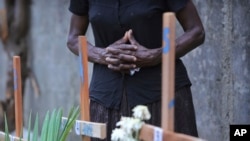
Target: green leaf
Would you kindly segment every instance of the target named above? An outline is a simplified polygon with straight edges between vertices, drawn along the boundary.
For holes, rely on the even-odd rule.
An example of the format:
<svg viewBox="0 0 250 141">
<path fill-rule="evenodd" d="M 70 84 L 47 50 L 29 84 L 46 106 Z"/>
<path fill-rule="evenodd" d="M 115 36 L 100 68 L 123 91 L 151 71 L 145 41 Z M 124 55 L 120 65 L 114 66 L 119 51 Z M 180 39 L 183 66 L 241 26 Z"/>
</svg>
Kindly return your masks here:
<svg viewBox="0 0 250 141">
<path fill-rule="evenodd" d="M 67 120 L 67 122 L 66 122 L 60 135 L 60 140 L 63 135 L 66 129 L 67 125 L 69 122 L 69 120 Z M 69 119 L 69 118 L 73 113 L 73 109 L 72 107 L 69 113 L 68 118 Z"/>
<path fill-rule="evenodd" d="M 32 141 L 38 141 L 38 114 L 36 114 L 36 116 L 34 128 L 33 132 Z"/>
<path fill-rule="evenodd" d="M 56 112 L 54 109 L 50 118 L 49 124 L 48 133 L 47 141 L 55 141 L 53 140 L 54 136 L 54 132 L 55 124 L 54 126 L 56 116 L 55 112 Z"/>
<path fill-rule="evenodd" d="M 79 107 L 75 108 L 73 107 L 70 111 L 69 115 L 68 116 L 68 120 L 64 129 L 61 136 L 60 135 L 60 140 L 58 141 L 65 141 L 67 137 L 75 122 L 80 112 L 80 111 Z"/>
<path fill-rule="evenodd" d="M 62 116 L 63 112 L 62 109 L 59 109 L 56 116 L 55 125 L 55 138 L 53 138 L 57 141 L 58 141 L 59 137 L 61 124 Z"/>
<path fill-rule="evenodd" d="M 49 114 L 49 110 L 46 114 L 42 127 L 41 137 L 41 141 L 47 141 L 48 132 L 49 120 L 50 115 Z"/>
<path fill-rule="evenodd" d="M 28 136 L 27 141 L 30 141 L 30 137 L 31 127 L 31 113 L 30 111 L 29 119 L 28 124 L 29 122 L 28 127 Z"/>
<path fill-rule="evenodd" d="M 10 141 L 9 133 L 7 120 L 6 115 L 7 114 L 4 114 L 5 120 L 5 141 Z"/>
</svg>

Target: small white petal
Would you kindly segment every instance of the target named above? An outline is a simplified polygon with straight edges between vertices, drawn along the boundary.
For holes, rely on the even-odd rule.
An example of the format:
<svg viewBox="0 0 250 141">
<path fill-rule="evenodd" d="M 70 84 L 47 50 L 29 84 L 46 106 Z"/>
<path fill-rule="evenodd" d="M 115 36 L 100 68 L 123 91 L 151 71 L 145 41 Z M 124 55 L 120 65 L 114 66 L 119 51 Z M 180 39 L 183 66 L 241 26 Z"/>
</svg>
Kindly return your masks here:
<svg viewBox="0 0 250 141">
<path fill-rule="evenodd" d="M 117 128 L 113 130 L 111 136 L 111 140 L 114 141 L 118 141 L 123 140 L 126 136 L 126 132 L 125 134 L 124 130 L 120 129 L 117 129 Z"/>
<path fill-rule="evenodd" d="M 137 106 L 134 108 L 133 108 L 132 112 L 133 110 L 133 116 L 136 118 L 138 118 L 142 120 L 149 120 L 151 117 L 151 115 L 147 107 L 148 106 L 139 105 Z"/>
</svg>

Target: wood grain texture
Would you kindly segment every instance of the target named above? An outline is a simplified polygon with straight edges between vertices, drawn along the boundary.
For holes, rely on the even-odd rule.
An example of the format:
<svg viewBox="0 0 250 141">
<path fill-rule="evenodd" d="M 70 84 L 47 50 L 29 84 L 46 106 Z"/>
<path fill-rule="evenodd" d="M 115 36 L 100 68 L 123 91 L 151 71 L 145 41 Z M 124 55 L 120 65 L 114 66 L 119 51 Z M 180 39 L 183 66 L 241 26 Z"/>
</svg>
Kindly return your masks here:
<svg viewBox="0 0 250 141">
<path fill-rule="evenodd" d="M 78 38 L 79 46 L 79 50 L 80 68 L 81 83 L 80 92 L 80 97 L 81 115 L 81 120 L 86 121 L 90 121 L 89 102 L 89 91 L 88 86 L 89 88 L 88 81 L 88 59 L 87 44 L 87 40 L 85 36 L 79 36 Z M 86 136 L 82 136 L 82 140 L 86 141 L 90 141 L 90 138 Z"/>
<path fill-rule="evenodd" d="M 162 137 L 163 141 L 205 141 L 205 140 L 198 138 L 183 134 L 177 133 L 171 131 L 163 130 L 162 135 Z M 158 127 L 147 124 L 146 124 L 144 125 L 143 125 L 141 130 L 140 133 L 139 139 L 142 141 L 155 141 L 154 139 L 156 135 L 154 134 L 154 130 Z M 159 141 L 158 139 L 157 141 Z"/>
<path fill-rule="evenodd" d="M 14 90 L 15 108 L 15 122 L 16 136 L 18 137 L 22 136 L 21 133 L 23 126 L 23 111 L 22 94 L 22 85 L 21 70 L 20 57 L 18 56 L 14 56 L 13 59 L 13 66 L 14 84 Z"/>
<path fill-rule="evenodd" d="M 75 130 L 77 130 L 76 133 L 81 135 L 97 138 L 101 139 L 105 139 L 106 137 L 106 124 L 102 123 L 91 122 L 79 120 L 76 120 L 75 126 Z M 64 123 L 66 123 L 68 119 L 64 117 L 62 119 L 63 124 Z"/>
<path fill-rule="evenodd" d="M 161 126 L 164 130 L 173 131 L 174 131 L 174 86 L 175 80 L 174 82 L 175 74 L 175 24 L 175 17 L 174 13 L 164 13 L 163 18 L 163 46 L 162 67 L 162 76 L 163 74 L 162 81 L 162 114 L 161 121 L 162 125 Z"/>
<path fill-rule="evenodd" d="M 7 41 L 8 35 L 8 26 L 7 22 L 6 9 L 0 9 L 0 39 L 5 43 Z"/>
<path fill-rule="evenodd" d="M 26 141 L 23 139 L 20 140 L 19 137 L 9 135 L 11 141 Z M 6 141 L 5 138 L 5 133 L 0 131 L 0 141 Z"/>
</svg>

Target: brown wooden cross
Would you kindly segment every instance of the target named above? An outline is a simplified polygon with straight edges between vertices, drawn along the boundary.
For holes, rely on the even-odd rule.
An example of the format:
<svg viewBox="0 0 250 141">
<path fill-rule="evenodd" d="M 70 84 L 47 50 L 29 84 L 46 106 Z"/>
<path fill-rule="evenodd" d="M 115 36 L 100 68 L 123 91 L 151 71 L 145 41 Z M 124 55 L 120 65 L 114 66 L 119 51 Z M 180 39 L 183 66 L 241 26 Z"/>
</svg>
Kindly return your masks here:
<svg viewBox="0 0 250 141">
<path fill-rule="evenodd" d="M 79 42 L 79 48 L 80 66 L 81 84 L 81 88 L 80 92 L 81 96 L 80 95 L 81 105 L 81 119 L 83 124 L 80 125 L 83 125 L 81 132 L 83 135 L 92 136 L 99 132 L 100 134 L 100 136 L 96 138 L 102 138 L 100 139 L 106 138 L 106 124 L 101 123 L 89 122 L 90 121 L 89 102 L 89 91 L 88 86 L 89 88 L 88 81 L 88 57 L 87 44 L 87 40 L 85 36 L 79 36 L 78 40 Z M 83 136 L 83 139 L 87 137 L 85 136 Z M 89 140 L 88 137 L 87 140 Z M 84 127 L 89 127 L 87 128 Z M 88 132 L 86 133 L 83 132 Z"/>
<path fill-rule="evenodd" d="M 4 44 L 6 42 L 8 35 L 8 26 L 7 22 L 6 9 L 0 7 L 0 38 L 3 42 Z"/>
<path fill-rule="evenodd" d="M 162 81 L 162 115 L 161 128 L 154 126 L 146 124 L 144 125 L 143 126 L 140 132 L 140 140 L 147 141 L 202 141 L 202 139 L 179 133 L 175 133 L 174 130 L 174 81 L 175 73 L 174 75 L 175 69 L 175 18 L 175 14 L 173 13 L 164 13 L 163 18 L 163 45 L 162 66 L 162 72 L 163 76 Z"/>
<path fill-rule="evenodd" d="M 105 139 L 106 137 L 106 124 L 102 123 L 90 122 L 89 101 L 89 91 L 88 86 L 89 88 L 88 81 L 88 63 L 87 44 L 87 40 L 85 36 L 79 36 L 78 39 L 79 45 L 79 49 L 80 69 L 80 75 L 81 83 L 80 94 L 81 120 L 77 120 L 75 125 L 76 131 L 77 129 L 76 133 L 82 135 L 82 140 L 87 141 L 91 140 L 90 139 L 89 137 L 92 137 L 101 139 Z M 65 122 L 66 118 L 65 119 L 64 117 L 63 122 Z"/>
<path fill-rule="evenodd" d="M 23 110 L 22 93 L 22 86 L 21 69 L 20 57 L 18 56 L 14 56 L 13 59 L 13 67 L 14 85 L 14 89 L 15 107 L 15 122 L 16 136 L 18 137 L 22 137 L 21 133 L 23 128 Z"/>
<path fill-rule="evenodd" d="M 7 23 L 6 10 L 4 9 L 0 9 L 0 39 L 5 43 L 7 39 L 8 35 L 8 28 Z"/>
<path fill-rule="evenodd" d="M 22 94 L 22 83 L 21 72 L 21 68 L 20 57 L 18 56 L 14 56 L 13 59 L 13 66 L 14 84 L 14 89 L 15 107 L 15 122 L 16 136 L 13 136 L 9 135 L 11 141 L 19 141 L 22 136 L 23 122 L 23 111 Z M 0 132 L 0 141 L 5 141 L 5 134 L 4 132 Z M 22 138 L 21 141 L 24 141 Z"/>
</svg>

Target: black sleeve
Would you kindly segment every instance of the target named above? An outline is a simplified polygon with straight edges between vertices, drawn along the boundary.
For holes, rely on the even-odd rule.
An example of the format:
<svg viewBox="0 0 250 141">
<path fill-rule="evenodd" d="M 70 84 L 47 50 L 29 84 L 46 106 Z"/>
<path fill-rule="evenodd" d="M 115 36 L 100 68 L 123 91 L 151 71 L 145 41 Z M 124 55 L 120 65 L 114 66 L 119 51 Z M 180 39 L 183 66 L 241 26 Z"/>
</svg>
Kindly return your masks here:
<svg viewBox="0 0 250 141">
<path fill-rule="evenodd" d="M 89 5 L 88 0 L 70 0 L 69 12 L 70 10 L 73 14 L 81 16 L 83 15 L 87 15 L 88 13 Z"/>
<path fill-rule="evenodd" d="M 177 12 L 186 6 L 186 5 L 188 1 L 189 0 L 166 0 L 167 11 L 176 12 Z"/>
</svg>

